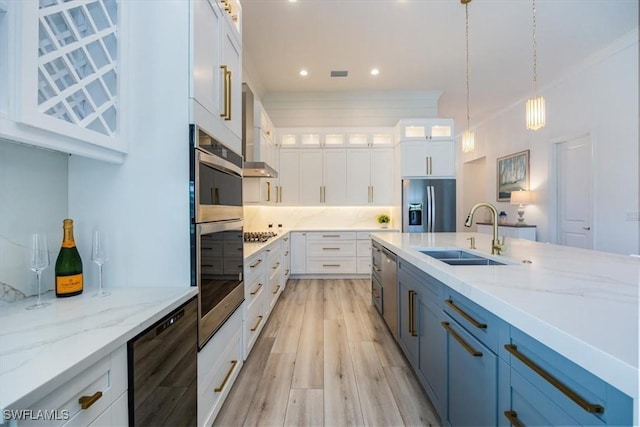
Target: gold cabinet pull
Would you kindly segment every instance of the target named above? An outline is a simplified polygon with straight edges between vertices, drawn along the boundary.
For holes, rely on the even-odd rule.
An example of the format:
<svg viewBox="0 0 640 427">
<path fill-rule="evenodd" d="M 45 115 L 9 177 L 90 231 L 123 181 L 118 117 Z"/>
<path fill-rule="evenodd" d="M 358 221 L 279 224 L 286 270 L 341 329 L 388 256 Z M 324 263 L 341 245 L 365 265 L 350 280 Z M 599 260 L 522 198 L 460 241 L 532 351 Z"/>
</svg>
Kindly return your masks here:
<svg viewBox="0 0 640 427">
<path fill-rule="evenodd" d="M 338 264 L 323 264 L 323 267 L 339 267 L 342 265 Z"/>
<path fill-rule="evenodd" d="M 225 120 L 230 121 L 232 118 L 231 114 L 232 114 L 231 95 L 232 83 L 232 74 L 231 70 L 227 70 L 226 73 L 225 80 L 228 87 L 228 89 L 226 89 L 227 99 L 227 104 L 226 108 L 228 112 L 227 117 L 226 115 Z"/>
<path fill-rule="evenodd" d="M 376 271 L 380 272 L 381 270 L 380 266 L 379 268 L 375 263 L 373 263 L 373 267 Z"/>
<path fill-rule="evenodd" d="M 482 357 L 483 353 L 476 350 L 451 328 L 449 322 L 441 322 L 441 324 L 447 331 L 451 335 L 456 339 L 468 353 L 475 357 Z"/>
<path fill-rule="evenodd" d="M 323 238 L 340 238 L 340 235 L 338 234 L 334 234 L 336 235 L 322 235 Z"/>
<path fill-rule="evenodd" d="M 278 293 L 280 289 L 280 285 L 277 285 L 276 289 L 273 291 L 273 294 L 277 294 Z"/>
<path fill-rule="evenodd" d="M 231 367 L 225 376 L 222 383 L 219 387 L 215 388 L 214 391 L 215 393 L 221 392 L 224 388 L 230 377 L 238 362 L 237 360 L 232 360 L 231 363 Z"/>
<path fill-rule="evenodd" d="M 525 425 L 519 420 L 517 416 L 517 412 L 513 411 L 504 411 L 504 415 L 514 427 L 525 427 Z"/>
<path fill-rule="evenodd" d="M 479 322 L 467 313 L 457 306 L 454 303 L 451 299 L 447 299 L 449 300 L 445 300 L 445 303 L 455 311 L 462 316 L 474 326 L 477 328 L 482 329 L 486 329 L 487 325 Z"/>
<path fill-rule="evenodd" d="M 275 270 L 275 269 L 279 268 L 280 264 L 280 262 L 277 262 L 277 263 L 271 268 Z"/>
<path fill-rule="evenodd" d="M 322 250 L 340 250 L 340 248 L 338 247 L 323 247 Z"/>
<path fill-rule="evenodd" d="M 250 295 L 255 295 L 263 285 L 262 283 L 258 283 L 258 284 L 254 290 L 250 292 Z"/>
<path fill-rule="evenodd" d="M 222 81 L 224 82 L 223 87 L 223 112 L 219 115 L 222 117 L 226 120 L 229 113 L 228 110 L 228 102 L 227 104 L 228 94 L 227 95 L 228 88 L 227 77 L 228 69 L 226 65 L 221 65 L 220 68 L 222 71 L 224 80 Z"/>
<path fill-rule="evenodd" d="M 517 350 L 517 346 L 512 344 L 505 344 L 504 347 L 508 352 L 514 356 L 557 389 L 587 412 L 600 414 L 605 412 L 605 408 L 598 404 L 590 403 L 583 398 L 560 381 Z"/>
<path fill-rule="evenodd" d="M 262 263 L 262 259 L 258 259 L 258 260 L 249 266 L 252 269 L 256 267 L 261 263 Z"/>
<path fill-rule="evenodd" d="M 101 391 L 97 391 L 96 393 L 91 396 L 84 396 L 80 397 L 78 401 L 81 406 L 82 410 L 85 410 L 92 406 L 95 402 L 101 398 L 103 394 Z"/>
<path fill-rule="evenodd" d="M 263 316 L 261 315 L 259 315 L 257 319 L 258 319 L 257 322 L 254 327 L 249 330 L 252 332 L 256 331 L 259 326 L 261 323 L 263 319 Z"/>
</svg>

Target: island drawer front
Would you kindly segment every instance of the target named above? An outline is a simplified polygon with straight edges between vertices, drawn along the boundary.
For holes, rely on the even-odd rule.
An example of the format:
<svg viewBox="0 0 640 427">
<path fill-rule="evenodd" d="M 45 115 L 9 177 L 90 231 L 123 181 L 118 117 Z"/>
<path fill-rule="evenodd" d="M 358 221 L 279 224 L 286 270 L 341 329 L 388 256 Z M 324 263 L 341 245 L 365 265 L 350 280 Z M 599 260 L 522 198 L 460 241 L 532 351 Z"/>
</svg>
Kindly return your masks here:
<svg viewBox="0 0 640 427">
<path fill-rule="evenodd" d="M 356 253 L 357 251 L 357 256 L 361 257 L 364 256 L 370 256 L 371 252 L 371 240 L 358 240 L 357 242 Z"/>
<path fill-rule="evenodd" d="M 308 259 L 307 268 L 307 273 L 314 274 L 356 274 L 356 257 L 346 257 L 344 258 L 336 258 Z"/>
<path fill-rule="evenodd" d="M 356 256 L 356 245 L 355 241 L 341 241 L 339 242 L 314 242 L 308 243 L 307 255 L 311 257 L 327 257 L 329 258 L 339 256 Z"/>
<path fill-rule="evenodd" d="M 325 232 L 311 232 L 307 233 L 307 241 L 329 241 L 352 240 L 356 240 L 357 236 L 357 232 L 338 232 L 329 231 Z"/>
<path fill-rule="evenodd" d="M 509 328 L 506 323 L 484 308 L 446 286 L 444 286 L 444 292 L 443 309 L 448 314 L 477 339 L 487 346 L 490 350 L 497 354 L 502 354 L 499 350 L 499 337 L 505 332 L 500 330 Z"/>
<path fill-rule="evenodd" d="M 426 303 L 432 304 L 438 307 L 442 307 L 442 301 L 444 298 L 444 291 L 445 287 L 441 282 L 402 259 L 398 259 L 398 269 L 407 273 L 413 278 L 414 282 L 420 284 L 425 292 L 421 292 L 421 299 Z"/>
<path fill-rule="evenodd" d="M 50 413 L 54 411 L 57 419 L 48 420 L 47 425 L 55 426 L 70 423 L 74 425 L 88 425 L 92 422 L 112 404 L 120 395 L 126 391 L 127 384 L 126 351 L 126 346 L 122 346 L 111 355 L 108 355 L 90 367 L 80 373 L 30 407 L 34 418 L 39 411 L 46 411 Z M 43 423 L 42 419 L 22 420 L 18 422 L 18 426 L 41 426 Z M 86 409 L 82 409 L 80 398 L 85 398 L 90 404 Z M 8 408 L 12 409 L 25 409 L 23 408 Z"/>
<path fill-rule="evenodd" d="M 516 328 L 511 328 L 510 350 L 515 352 L 527 359 L 524 361 L 512 353 L 508 351 L 511 368 L 547 396 L 581 425 L 595 425 L 599 424 L 614 425 L 631 425 L 633 420 L 633 402 L 631 398 L 622 392 L 568 359 L 539 342 Z M 589 406 L 589 409 L 581 407 L 579 403 L 573 400 L 557 386 L 553 384 L 536 371 L 536 367 L 548 375 L 552 381 L 556 381 L 565 386 L 569 393 L 574 393 L 583 405 Z M 602 413 L 594 412 L 588 410 L 595 411 L 602 410 Z"/>
</svg>

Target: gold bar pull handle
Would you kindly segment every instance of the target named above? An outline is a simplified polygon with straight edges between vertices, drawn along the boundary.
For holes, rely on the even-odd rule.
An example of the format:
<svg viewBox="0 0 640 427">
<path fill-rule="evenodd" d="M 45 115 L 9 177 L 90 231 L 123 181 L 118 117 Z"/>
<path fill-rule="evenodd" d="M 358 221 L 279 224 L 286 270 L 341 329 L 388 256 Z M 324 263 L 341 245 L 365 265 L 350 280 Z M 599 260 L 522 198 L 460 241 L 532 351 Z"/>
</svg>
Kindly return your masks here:
<svg viewBox="0 0 640 427">
<path fill-rule="evenodd" d="M 271 182 L 266 181 L 268 182 L 264 183 L 266 184 L 266 200 L 267 202 L 271 201 Z"/>
<path fill-rule="evenodd" d="M 578 405 L 587 412 L 592 413 L 597 413 L 601 414 L 605 412 L 605 408 L 598 404 L 590 403 L 583 398 L 560 381 L 517 350 L 517 346 L 512 344 L 505 344 L 504 347 L 508 352 L 514 356 L 557 389 Z"/>
<path fill-rule="evenodd" d="M 227 98 L 227 109 L 228 113 L 226 117 L 225 116 L 225 120 L 230 121 L 232 118 L 232 107 L 231 103 L 232 99 L 231 93 L 232 85 L 232 73 L 229 69 L 226 73 L 226 81 L 228 89 L 226 90 Z"/>
<path fill-rule="evenodd" d="M 214 392 L 218 393 L 222 391 L 224 388 L 230 377 L 236 366 L 238 362 L 237 360 L 233 360 L 229 363 L 231 363 L 231 367 L 225 376 L 223 380 L 222 384 L 214 389 Z"/>
<path fill-rule="evenodd" d="M 101 391 L 98 391 L 91 396 L 81 396 L 78 401 L 81 406 L 82 410 L 85 410 L 92 406 L 95 402 L 101 398 L 103 394 Z"/>
<path fill-rule="evenodd" d="M 448 333 L 456 339 L 468 353 L 475 357 L 482 357 L 483 353 L 476 350 L 451 328 L 449 322 L 441 322 L 442 327 L 446 329 Z"/>
<path fill-rule="evenodd" d="M 409 315 L 409 332 L 411 336 L 417 336 L 417 333 L 415 325 L 415 296 L 418 294 L 414 291 L 409 289 L 408 293 Z"/>
<path fill-rule="evenodd" d="M 250 265 L 248 266 L 252 269 L 256 267 L 261 263 L 262 263 L 262 259 L 259 259 Z"/>
<path fill-rule="evenodd" d="M 219 115 L 222 117 L 226 119 L 229 113 L 228 110 L 228 102 L 227 104 L 228 94 L 227 96 L 228 87 L 227 80 L 228 82 L 227 74 L 228 70 L 226 65 L 221 65 L 220 68 L 222 70 L 223 84 L 223 89 L 222 106 L 223 112 Z"/>
<path fill-rule="evenodd" d="M 525 425 L 519 420 L 517 416 L 517 412 L 513 411 L 504 411 L 504 415 L 509 421 L 512 425 L 514 427 L 525 427 Z"/>
<path fill-rule="evenodd" d="M 261 315 L 259 315 L 257 319 L 258 319 L 257 322 L 254 327 L 253 327 L 249 330 L 252 332 L 256 331 L 259 326 L 261 323 L 263 319 L 263 316 Z"/>
<path fill-rule="evenodd" d="M 273 294 L 277 294 L 279 291 L 281 286 L 279 285 L 278 284 L 273 292 Z"/>
<path fill-rule="evenodd" d="M 454 303 L 451 299 L 447 299 L 449 300 L 445 300 L 445 303 L 455 311 L 462 316 L 474 326 L 479 329 L 486 329 L 487 325 L 479 322 L 467 313 L 457 306 Z"/>
<path fill-rule="evenodd" d="M 257 293 L 263 285 L 262 283 L 258 283 L 258 284 L 254 290 L 250 292 L 250 295 L 254 295 L 257 294 Z"/>
</svg>

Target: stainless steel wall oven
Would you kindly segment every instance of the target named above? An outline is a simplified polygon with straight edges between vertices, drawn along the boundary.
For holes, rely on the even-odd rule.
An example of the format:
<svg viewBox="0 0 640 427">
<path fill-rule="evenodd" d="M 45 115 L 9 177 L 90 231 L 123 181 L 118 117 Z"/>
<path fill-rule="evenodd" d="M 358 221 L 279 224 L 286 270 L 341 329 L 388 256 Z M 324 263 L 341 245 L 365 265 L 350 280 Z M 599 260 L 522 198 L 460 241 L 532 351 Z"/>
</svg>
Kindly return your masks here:
<svg viewBox="0 0 640 427">
<path fill-rule="evenodd" d="M 243 272 L 243 230 L 242 207 L 242 157 L 230 150 L 195 125 L 190 125 L 191 153 L 190 181 L 191 213 L 191 254 L 192 286 L 198 286 L 198 345 L 201 349 L 226 320 L 240 305 L 244 299 Z"/>
</svg>

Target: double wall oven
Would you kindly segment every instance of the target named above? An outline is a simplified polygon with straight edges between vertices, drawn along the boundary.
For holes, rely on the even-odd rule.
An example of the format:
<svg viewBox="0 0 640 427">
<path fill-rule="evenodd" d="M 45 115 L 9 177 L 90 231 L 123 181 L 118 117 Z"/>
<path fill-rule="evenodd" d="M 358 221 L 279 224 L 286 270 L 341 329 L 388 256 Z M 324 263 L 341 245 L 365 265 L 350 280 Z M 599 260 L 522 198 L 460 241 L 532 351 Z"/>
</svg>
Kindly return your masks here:
<svg viewBox="0 0 640 427">
<path fill-rule="evenodd" d="M 213 335 L 241 304 L 244 299 L 243 272 L 243 220 L 242 197 L 242 157 L 226 147 L 195 125 L 190 125 L 191 156 L 190 169 L 191 223 L 191 254 L 192 286 L 198 286 L 198 347 L 202 348 Z"/>
</svg>

